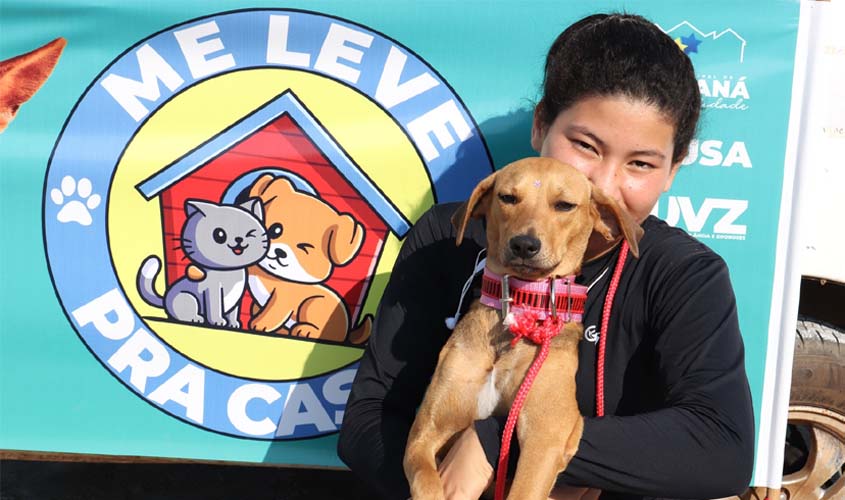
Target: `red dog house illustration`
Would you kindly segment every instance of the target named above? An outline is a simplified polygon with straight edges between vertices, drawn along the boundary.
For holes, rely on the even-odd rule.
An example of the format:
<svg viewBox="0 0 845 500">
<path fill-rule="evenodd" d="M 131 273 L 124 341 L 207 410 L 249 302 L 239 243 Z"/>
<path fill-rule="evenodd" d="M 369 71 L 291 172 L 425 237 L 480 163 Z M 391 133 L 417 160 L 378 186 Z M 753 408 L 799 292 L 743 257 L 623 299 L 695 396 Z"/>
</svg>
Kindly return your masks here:
<svg viewBox="0 0 845 500">
<path fill-rule="evenodd" d="M 165 244 L 164 248 L 166 280 L 169 285 L 184 275 L 189 262 L 179 247 L 181 229 L 186 219 L 184 208 L 186 199 L 198 199 L 231 204 L 242 199 L 255 179 L 266 172 L 289 179 L 298 190 L 317 196 L 340 213 L 349 213 L 365 227 L 365 238 L 358 254 L 349 264 L 335 269 L 324 284 L 338 293 L 347 307 L 351 326 L 357 325 L 372 275 L 388 230 L 392 231 L 401 239 L 411 227 L 409 221 L 383 194 L 302 104 L 291 91 L 286 91 L 251 113 L 201 146 L 169 165 L 138 185 L 137 189 L 148 200 L 159 197 Z M 241 325 L 248 325 L 252 299 L 247 292 L 241 305 Z"/>
</svg>

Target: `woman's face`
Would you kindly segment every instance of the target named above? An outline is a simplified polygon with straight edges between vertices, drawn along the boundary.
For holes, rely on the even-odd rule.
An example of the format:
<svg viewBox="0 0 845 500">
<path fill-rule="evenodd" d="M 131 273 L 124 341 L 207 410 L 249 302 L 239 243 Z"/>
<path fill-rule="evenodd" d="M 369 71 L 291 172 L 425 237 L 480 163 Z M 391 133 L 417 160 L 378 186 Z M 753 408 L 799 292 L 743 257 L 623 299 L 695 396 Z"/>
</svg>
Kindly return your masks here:
<svg viewBox="0 0 845 500">
<path fill-rule="evenodd" d="M 558 114 L 555 120 L 548 126 L 539 123 L 536 112 L 532 132 L 532 146 L 542 156 L 551 157 L 575 167 L 583 173 L 606 194 L 612 197 L 640 223 L 648 216 L 661 194 L 670 188 L 678 168 L 678 163 L 673 164 L 674 127 L 655 106 L 626 96 L 598 96 L 585 98 Z"/>
</svg>

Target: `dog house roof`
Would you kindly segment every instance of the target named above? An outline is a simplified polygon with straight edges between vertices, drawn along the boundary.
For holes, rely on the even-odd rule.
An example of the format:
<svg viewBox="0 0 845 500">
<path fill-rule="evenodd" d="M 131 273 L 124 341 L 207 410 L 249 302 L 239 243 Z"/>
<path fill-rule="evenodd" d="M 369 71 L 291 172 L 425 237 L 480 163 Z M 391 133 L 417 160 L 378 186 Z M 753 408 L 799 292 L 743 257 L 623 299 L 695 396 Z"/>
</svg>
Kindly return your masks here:
<svg viewBox="0 0 845 500">
<path fill-rule="evenodd" d="M 267 102 L 210 140 L 186 154 L 136 186 L 140 193 L 148 200 L 153 198 L 172 185 L 177 183 L 227 150 L 263 128 L 286 113 L 299 125 L 309 138 L 339 172 L 362 197 L 368 202 L 383 221 L 400 239 L 410 230 L 410 222 L 333 139 L 295 95 L 292 91 L 287 90 Z"/>
</svg>

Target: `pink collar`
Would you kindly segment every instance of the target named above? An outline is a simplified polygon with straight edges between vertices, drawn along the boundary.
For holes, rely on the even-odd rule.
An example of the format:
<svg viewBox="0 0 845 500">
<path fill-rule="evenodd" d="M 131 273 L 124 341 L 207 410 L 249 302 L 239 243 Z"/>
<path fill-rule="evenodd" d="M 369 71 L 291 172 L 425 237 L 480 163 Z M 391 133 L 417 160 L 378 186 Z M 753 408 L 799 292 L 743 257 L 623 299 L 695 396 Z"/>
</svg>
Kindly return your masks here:
<svg viewBox="0 0 845 500">
<path fill-rule="evenodd" d="M 517 313 L 529 311 L 536 314 L 539 320 L 543 320 L 549 317 L 564 316 L 564 320 L 568 322 L 581 322 L 587 295 L 587 286 L 574 284 L 574 276 L 536 281 L 527 281 L 505 275 L 501 276 L 491 271 L 485 267 L 482 282 L 482 294 L 480 299 L 481 303 L 487 306 L 503 310 L 503 315 L 506 319 L 510 312 Z"/>
</svg>

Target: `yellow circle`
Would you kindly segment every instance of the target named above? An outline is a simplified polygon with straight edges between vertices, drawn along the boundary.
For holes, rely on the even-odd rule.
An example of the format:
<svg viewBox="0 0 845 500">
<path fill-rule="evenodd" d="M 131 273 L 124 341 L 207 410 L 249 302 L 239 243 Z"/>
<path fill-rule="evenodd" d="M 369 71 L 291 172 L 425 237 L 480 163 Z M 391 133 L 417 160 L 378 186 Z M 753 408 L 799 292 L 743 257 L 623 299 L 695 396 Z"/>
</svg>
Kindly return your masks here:
<svg viewBox="0 0 845 500">
<path fill-rule="evenodd" d="M 217 371 L 244 378 L 275 381 L 307 378 L 345 366 L 360 358 L 362 348 L 313 342 L 281 336 L 258 335 L 246 331 L 213 329 L 167 321 L 165 311 L 149 305 L 141 299 L 136 286 L 137 272 L 144 259 L 151 255 L 163 256 L 165 245 L 176 247 L 179 242 L 163 241 L 159 199 L 145 200 L 136 186 L 289 88 L 329 132 L 337 142 L 408 219 L 414 221 L 433 203 L 432 186 L 425 167 L 406 134 L 387 113 L 366 97 L 346 85 L 322 76 L 298 70 L 263 68 L 238 71 L 210 78 L 182 92 L 156 110 L 131 140 L 115 170 L 108 198 L 108 228 L 109 246 L 117 276 L 130 302 L 147 324 L 162 340 L 189 359 Z M 399 249 L 399 239 L 389 232 L 368 290 L 362 313 L 374 312 Z M 155 289 L 162 295 L 165 289 L 165 278 L 159 274 Z"/>
</svg>

